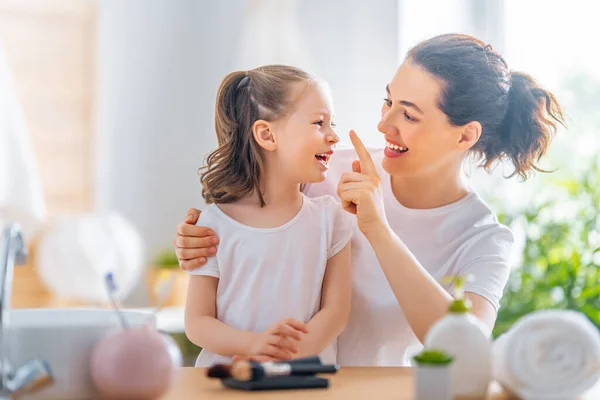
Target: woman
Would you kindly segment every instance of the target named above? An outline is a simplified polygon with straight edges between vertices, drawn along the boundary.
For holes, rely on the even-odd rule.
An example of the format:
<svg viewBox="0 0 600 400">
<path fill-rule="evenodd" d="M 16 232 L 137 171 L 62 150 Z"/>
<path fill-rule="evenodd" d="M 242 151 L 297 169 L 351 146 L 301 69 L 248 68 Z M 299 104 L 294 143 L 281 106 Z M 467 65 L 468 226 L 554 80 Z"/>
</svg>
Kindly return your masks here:
<svg viewBox="0 0 600 400">
<path fill-rule="evenodd" d="M 308 186 L 304 192 L 310 197 L 338 193 L 345 209 L 357 215 L 357 227 L 352 240 L 353 293 L 350 321 L 338 341 L 338 364 L 383 366 L 406 365 L 418 349 L 431 325 L 446 313 L 451 299 L 448 289 L 438 283 L 444 275 L 471 274 L 475 280 L 465 285 L 465 295 L 472 303 L 472 313 L 493 329 L 501 296 L 509 274 L 509 257 L 513 241 L 510 229 L 498 223 L 494 213 L 461 179 L 462 162 L 470 155 L 478 156 L 484 168 L 489 169 L 498 161 L 508 160 L 514 167 L 514 175 L 525 177 L 534 170 L 540 170 L 536 163 L 545 153 L 558 124 L 563 124 L 562 111 L 554 96 L 538 86 L 534 79 L 523 73 L 510 71 L 502 56 L 478 39 L 466 35 L 448 34 L 429 39 L 412 48 L 387 87 L 378 130 L 385 136 L 385 148 L 367 151 L 353 132 L 351 138 L 359 159 L 352 150 L 339 150 L 330 162 L 329 176 L 325 182 Z M 179 224 L 174 242 L 182 269 L 198 268 L 213 254 L 218 240 L 205 228 L 193 226 L 200 212 L 192 208 L 184 224 Z"/>
</svg>

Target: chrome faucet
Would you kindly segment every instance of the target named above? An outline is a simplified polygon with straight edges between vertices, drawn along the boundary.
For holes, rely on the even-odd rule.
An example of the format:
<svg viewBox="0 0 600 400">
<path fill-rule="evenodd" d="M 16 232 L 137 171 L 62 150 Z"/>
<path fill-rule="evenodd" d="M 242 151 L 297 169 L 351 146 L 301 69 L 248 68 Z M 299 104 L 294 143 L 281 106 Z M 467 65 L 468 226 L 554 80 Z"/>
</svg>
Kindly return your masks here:
<svg viewBox="0 0 600 400">
<path fill-rule="evenodd" d="M 25 394 L 39 390 L 53 382 L 52 374 L 48 363 L 42 360 L 34 359 L 15 369 L 10 366 L 6 353 L 8 343 L 6 339 L 9 322 L 9 313 L 13 280 L 13 271 L 15 265 L 25 264 L 28 255 L 26 246 L 20 226 L 13 222 L 5 227 L 0 238 L 0 400 L 7 399 L 16 399 Z"/>
</svg>

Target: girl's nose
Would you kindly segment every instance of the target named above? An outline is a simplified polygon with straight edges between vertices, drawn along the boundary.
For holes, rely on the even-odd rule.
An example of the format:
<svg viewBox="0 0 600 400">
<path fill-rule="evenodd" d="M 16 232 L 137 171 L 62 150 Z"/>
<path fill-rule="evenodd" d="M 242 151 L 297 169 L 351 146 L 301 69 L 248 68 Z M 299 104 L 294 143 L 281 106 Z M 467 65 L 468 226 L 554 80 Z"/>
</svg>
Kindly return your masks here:
<svg viewBox="0 0 600 400">
<path fill-rule="evenodd" d="M 327 136 L 327 140 L 329 142 L 327 143 L 334 144 L 338 143 L 340 139 L 336 132 L 333 130 L 331 130 L 331 133 Z"/>
</svg>

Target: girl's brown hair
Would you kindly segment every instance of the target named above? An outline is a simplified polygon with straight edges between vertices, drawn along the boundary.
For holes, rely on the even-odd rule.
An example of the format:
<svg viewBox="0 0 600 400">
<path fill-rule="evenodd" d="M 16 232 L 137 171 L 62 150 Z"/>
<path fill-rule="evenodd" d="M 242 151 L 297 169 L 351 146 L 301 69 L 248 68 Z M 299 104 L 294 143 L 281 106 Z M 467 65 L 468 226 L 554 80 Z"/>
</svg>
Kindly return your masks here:
<svg viewBox="0 0 600 400">
<path fill-rule="evenodd" d="M 444 85 L 439 101 L 439 106 L 454 126 L 461 126 L 473 121 L 478 121 L 482 126 L 481 138 L 471 150 L 482 159 L 481 163 L 487 171 L 497 161 L 505 158 L 510 160 L 514 167 L 514 175 L 519 175 L 525 179 L 532 170 L 542 171 L 537 164 L 546 151 L 551 140 L 559 124 L 564 125 L 564 118 L 560 105 L 553 94 L 539 86 L 533 78 L 525 73 L 510 71 L 503 57 L 483 42 L 471 36 L 460 34 L 447 34 L 434 37 L 417 45 L 408 52 L 407 61 L 419 66 L 442 81 Z"/>
<path fill-rule="evenodd" d="M 218 148 L 207 156 L 201 175 L 202 193 L 205 203 L 229 203 L 256 192 L 261 206 L 265 205 L 262 186 L 264 170 L 263 160 L 259 145 L 255 141 L 252 130 L 253 125 L 257 120 L 274 121 L 287 115 L 293 104 L 289 91 L 292 83 L 304 81 L 314 81 L 313 77 L 305 71 L 294 67 L 281 65 L 267 65 L 252 70 L 232 72 L 225 77 L 218 90 L 215 112 L 215 129 L 218 140 Z"/>
</svg>

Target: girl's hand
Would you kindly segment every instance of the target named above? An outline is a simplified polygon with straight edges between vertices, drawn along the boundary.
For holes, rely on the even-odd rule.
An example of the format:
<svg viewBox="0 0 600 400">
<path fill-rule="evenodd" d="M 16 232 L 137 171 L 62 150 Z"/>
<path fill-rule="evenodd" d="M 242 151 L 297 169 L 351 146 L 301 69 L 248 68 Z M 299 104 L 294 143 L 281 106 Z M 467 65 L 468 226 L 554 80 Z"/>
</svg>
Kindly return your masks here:
<svg viewBox="0 0 600 400">
<path fill-rule="evenodd" d="M 298 343 L 301 339 L 301 333 L 309 333 L 305 323 L 289 318 L 274 324 L 263 333 L 257 335 L 255 340 L 251 345 L 248 357 L 255 360 L 260 359 L 265 360 L 269 359 L 282 360 L 288 360 L 294 357 L 298 351 Z"/>
<path fill-rule="evenodd" d="M 344 173 L 340 179 L 337 190 L 337 193 L 341 200 L 343 208 L 350 213 L 357 215 L 358 224 L 359 228 L 364 235 L 369 238 L 379 231 L 389 229 L 388 223 L 385 214 L 381 183 L 381 180 L 371 157 L 364 145 L 354 131 L 350 131 L 350 138 L 360 160 L 354 161 L 352 165 L 353 172 Z"/>
</svg>

